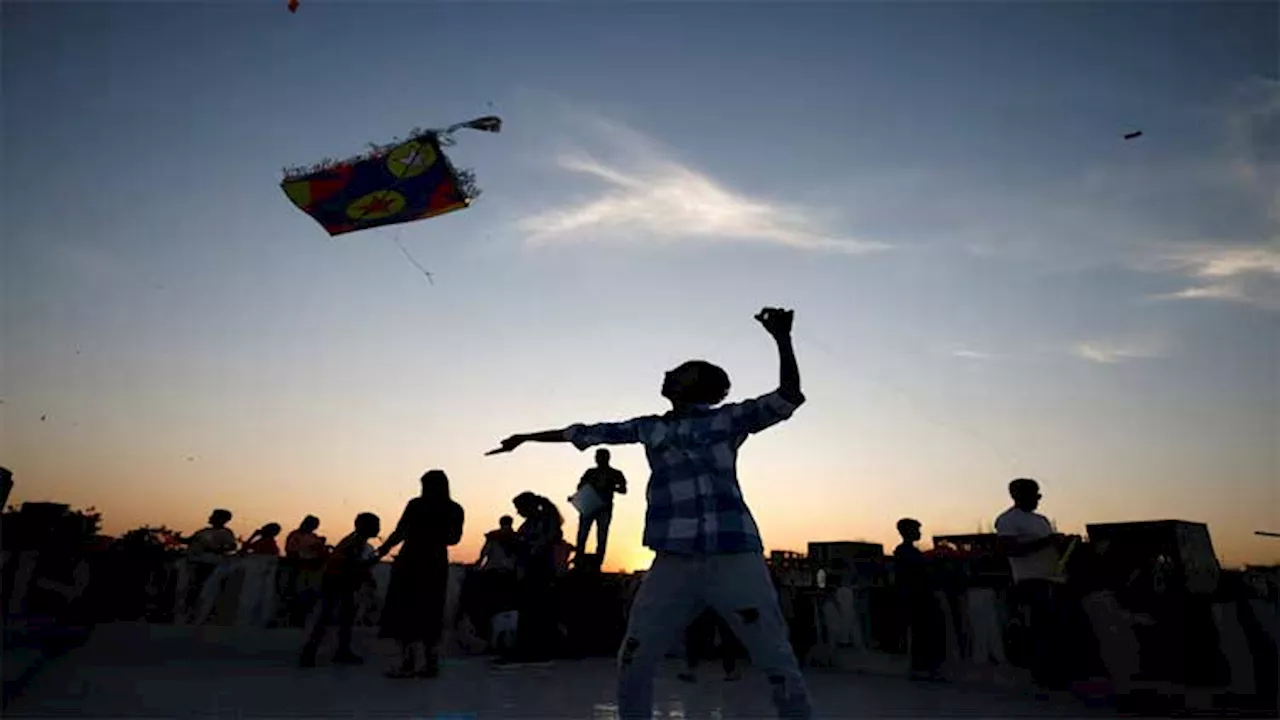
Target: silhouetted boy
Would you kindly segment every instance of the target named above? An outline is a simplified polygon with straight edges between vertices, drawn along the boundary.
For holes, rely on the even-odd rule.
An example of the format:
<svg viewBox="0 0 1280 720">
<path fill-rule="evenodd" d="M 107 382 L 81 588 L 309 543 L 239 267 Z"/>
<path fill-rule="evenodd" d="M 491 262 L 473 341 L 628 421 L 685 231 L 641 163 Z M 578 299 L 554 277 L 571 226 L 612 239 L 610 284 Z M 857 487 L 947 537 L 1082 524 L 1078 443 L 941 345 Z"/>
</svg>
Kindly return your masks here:
<svg viewBox="0 0 1280 720">
<path fill-rule="evenodd" d="M 945 620 L 934 594 L 926 557 L 914 544 L 921 539 L 921 523 L 908 517 L 897 521 L 897 529 L 904 541 L 894 550 L 896 579 L 902 607 L 905 611 L 907 626 L 910 630 L 911 678 L 927 680 L 942 680 L 939 670 L 945 655 Z"/>
<path fill-rule="evenodd" d="M 302 651 L 300 665 L 312 668 L 316 662 L 316 654 L 329 626 L 336 620 L 338 627 L 338 648 L 333 659 L 334 663 L 359 664 L 363 661 L 351 649 L 352 628 L 356 612 L 356 595 L 363 585 L 372 580 L 371 569 L 381 560 L 367 542 L 380 534 L 380 518 L 373 513 L 360 513 L 355 520 L 355 530 L 339 542 L 325 564 L 322 588 L 321 608 Z"/>
<path fill-rule="evenodd" d="M 661 393 L 673 406 L 665 415 L 640 417 L 624 422 L 582 425 L 507 438 L 492 454 L 511 451 L 525 442 L 571 442 L 581 450 L 598 444 L 643 444 L 651 467 L 644 544 L 658 553 L 635 598 L 624 643 L 619 653 L 618 705 L 620 718 L 651 718 L 655 667 L 687 627 L 708 605 L 723 617 L 770 680 L 775 706 L 781 716 L 808 718 L 812 714 L 807 689 L 788 639 L 788 631 L 764 557 L 759 531 L 742 496 L 736 472 L 736 453 L 748 436 L 787 419 L 804 401 L 791 336 L 793 312 L 766 307 L 755 317 L 776 341 L 780 363 L 779 389 L 758 398 L 715 408 L 727 396 L 730 385 L 726 371 L 705 361 L 691 360 L 666 373 Z"/>
</svg>

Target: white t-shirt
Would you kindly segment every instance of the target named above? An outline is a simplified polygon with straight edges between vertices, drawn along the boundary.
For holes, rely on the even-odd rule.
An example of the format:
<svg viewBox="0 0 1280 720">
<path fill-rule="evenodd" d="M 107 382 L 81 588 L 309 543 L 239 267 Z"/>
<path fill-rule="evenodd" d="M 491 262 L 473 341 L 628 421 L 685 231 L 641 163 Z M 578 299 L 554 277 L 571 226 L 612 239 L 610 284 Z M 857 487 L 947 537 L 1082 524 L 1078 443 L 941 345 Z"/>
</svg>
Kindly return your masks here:
<svg viewBox="0 0 1280 720">
<path fill-rule="evenodd" d="M 1048 519 L 1038 513 L 1025 511 L 1013 506 L 995 520 L 995 528 L 999 536 L 1013 538 L 1021 542 L 1029 542 L 1051 536 L 1054 532 Z M 1057 571 L 1059 556 L 1057 549 L 1050 545 L 1024 556 L 1010 556 L 1009 560 L 1014 582 L 1036 579 L 1043 580 L 1062 581 Z"/>
</svg>

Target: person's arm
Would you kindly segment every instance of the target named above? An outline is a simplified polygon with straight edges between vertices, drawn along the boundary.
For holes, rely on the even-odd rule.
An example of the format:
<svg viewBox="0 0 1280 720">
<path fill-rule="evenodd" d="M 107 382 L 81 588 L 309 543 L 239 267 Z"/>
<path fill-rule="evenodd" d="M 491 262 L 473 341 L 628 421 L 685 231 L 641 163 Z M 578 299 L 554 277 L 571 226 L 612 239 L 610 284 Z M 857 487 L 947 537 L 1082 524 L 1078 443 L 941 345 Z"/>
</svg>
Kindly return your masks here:
<svg viewBox="0 0 1280 720">
<path fill-rule="evenodd" d="M 503 440 L 499 447 L 485 454 L 489 455 L 510 452 L 526 442 L 570 442 L 580 451 L 595 445 L 610 445 L 636 443 L 640 442 L 642 417 L 621 422 L 588 425 L 578 424 L 562 429 L 515 435 Z"/>
<path fill-rule="evenodd" d="M 616 481 L 614 490 L 618 494 L 627 494 L 627 485 L 625 476 L 620 470 L 615 477 Z"/>
<path fill-rule="evenodd" d="M 784 399 L 796 405 L 802 404 L 805 399 L 801 391 L 800 376 L 792 339 L 792 330 L 794 311 L 775 308 L 764 308 L 755 317 L 775 340 L 779 356 L 779 385 L 778 390 Z"/>
<path fill-rule="evenodd" d="M 568 429 L 541 431 L 537 432 L 513 435 L 503 440 L 498 447 L 486 453 L 486 455 L 492 455 L 510 452 L 526 442 L 569 442 L 567 435 Z"/>
<path fill-rule="evenodd" d="M 477 568 L 482 568 L 485 562 L 488 558 L 490 554 L 490 548 L 493 541 L 490 539 L 486 538 L 479 555 L 474 565 Z"/>
<path fill-rule="evenodd" d="M 406 533 L 411 520 L 410 518 L 412 505 L 412 501 L 406 507 L 395 529 L 382 545 L 379 548 L 376 553 L 379 558 L 384 557 L 393 548 L 403 542 Z"/>
<path fill-rule="evenodd" d="M 591 476 L 591 470 L 588 470 L 583 474 L 577 487 L 579 490 L 586 486 L 590 484 L 589 479 Z"/>
</svg>

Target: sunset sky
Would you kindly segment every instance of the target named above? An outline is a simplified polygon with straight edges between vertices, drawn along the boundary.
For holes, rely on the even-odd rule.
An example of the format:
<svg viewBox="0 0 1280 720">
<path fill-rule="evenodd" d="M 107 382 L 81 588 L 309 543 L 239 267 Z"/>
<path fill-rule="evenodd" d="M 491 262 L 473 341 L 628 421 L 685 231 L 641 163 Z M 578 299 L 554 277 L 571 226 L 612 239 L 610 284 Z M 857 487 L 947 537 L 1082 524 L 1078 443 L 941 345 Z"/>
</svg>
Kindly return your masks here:
<svg viewBox="0 0 1280 720">
<path fill-rule="evenodd" d="M 795 337 L 808 403 L 788 422 L 748 441 L 740 456 L 740 481 L 770 549 L 803 549 L 808 540 L 895 540 L 894 520 L 914 515 L 927 535 L 976 531 L 1007 506 L 1006 482 L 1020 474 L 1041 479 L 1045 512 L 1067 533 L 1093 522 L 1175 518 L 1207 522 L 1225 563 L 1280 561 L 1280 541 L 1252 534 L 1280 530 L 1280 104 L 1276 3 L 377 3 L 257 0 L 237 2 L 3 3 L 0 307 L 0 463 L 15 472 L 14 502 L 46 499 L 99 508 L 113 534 L 146 523 L 196 530 L 214 506 L 232 509 L 241 536 L 270 520 L 291 528 L 312 512 L 333 541 L 366 509 L 393 524 L 425 468 L 445 468 L 468 521 L 454 559 L 470 561 L 515 494 L 529 488 L 555 499 L 576 527 L 567 498 L 592 456 L 565 446 L 532 446 L 492 459 L 482 453 L 511 433 L 662 411 L 661 373 L 684 359 L 704 356 L 729 370 L 735 400 L 769 391 L 778 381 L 773 345 L 751 317 L 764 304 L 796 308 Z M 280 192 L 281 167 L 353 154 L 422 125 L 438 127 L 489 113 L 505 118 L 502 134 L 461 133 L 450 157 L 475 171 L 484 194 L 471 208 L 449 216 L 331 239 Z M 608 564 L 640 569 L 645 458 L 633 446 L 614 453 L 635 489 L 617 507 Z M 433 286 L 400 254 L 399 240 L 435 275 Z"/>
</svg>

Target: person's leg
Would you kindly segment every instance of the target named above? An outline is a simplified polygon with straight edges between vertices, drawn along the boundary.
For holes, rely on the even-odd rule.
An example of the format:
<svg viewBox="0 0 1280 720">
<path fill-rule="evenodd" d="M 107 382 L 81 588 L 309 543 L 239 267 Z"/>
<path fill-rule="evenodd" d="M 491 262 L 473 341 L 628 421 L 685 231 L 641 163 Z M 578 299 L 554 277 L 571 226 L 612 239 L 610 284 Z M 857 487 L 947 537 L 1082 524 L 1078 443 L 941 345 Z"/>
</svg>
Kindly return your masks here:
<svg viewBox="0 0 1280 720">
<path fill-rule="evenodd" d="M 336 612 L 336 602 L 327 594 L 320 599 L 320 608 L 313 621 L 301 654 L 301 664 L 308 667 L 314 666 L 317 652 L 333 616 Z"/>
<path fill-rule="evenodd" d="M 362 662 L 352 649 L 352 637 L 357 608 L 355 591 L 343 592 L 337 600 L 338 648 L 335 657 L 335 661 L 351 664 Z"/>
<path fill-rule="evenodd" d="M 780 718 L 811 718 L 812 714 L 807 687 L 788 638 L 788 629 L 763 557 L 753 552 L 708 557 L 707 577 L 709 600 L 714 610 L 720 614 L 747 649 L 753 663 L 764 671 L 772 688 L 774 703 Z"/>
<path fill-rule="evenodd" d="M 597 512 L 595 520 L 597 533 L 597 541 L 596 554 L 601 568 L 604 561 L 607 546 L 609 530 L 611 524 L 613 505 L 608 505 Z"/>
<path fill-rule="evenodd" d="M 658 664 L 703 606 L 702 559 L 659 554 L 644 577 L 631 608 L 627 631 L 618 656 L 619 673 L 617 691 L 620 720 L 650 720 L 652 716 L 654 675 Z"/>
<path fill-rule="evenodd" d="M 589 534 L 592 524 L 595 520 L 595 514 L 585 515 L 580 513 L 579 518 L 576 549 L 579 554 L 586 554 L 586 546 L 589 538 Z"/>
</svg>

